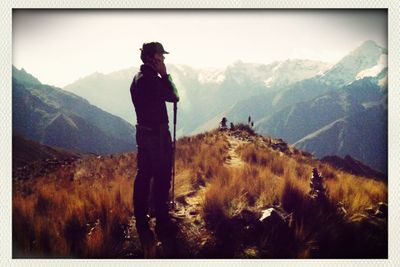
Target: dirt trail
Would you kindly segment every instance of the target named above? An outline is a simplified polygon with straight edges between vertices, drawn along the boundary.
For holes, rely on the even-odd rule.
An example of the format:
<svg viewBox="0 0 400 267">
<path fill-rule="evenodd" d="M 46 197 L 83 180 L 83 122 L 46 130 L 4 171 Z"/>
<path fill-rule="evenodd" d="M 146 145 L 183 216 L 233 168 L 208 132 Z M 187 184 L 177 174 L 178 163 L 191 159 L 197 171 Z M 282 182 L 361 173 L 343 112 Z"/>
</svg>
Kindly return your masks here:
<svg viewBox="0 0 400 267">
<path fill-rule="evenodd" d="M 204 200 L 204 196 L 206 191 L 206 186 L 201 186 L 195 190 L 190 190 L 176 199 L 175 219 L 177 217 L 182 232 L 185 236 L 185 242 L 192 256 L 199 256 L 198 252 L 204 249 L 211 240 L 213 235 L 205 226 L 204 220 L 201 216 L 201 206 Z M 226 136 L 228 142 L 227 159 L 224 164 L 232 168 L 241 168 L 246 164 L 237 153 L 236 150 L 240 144 L 244 144 L 248 142 L 228 133 Z"/>
<path fill-rule="evenodd" d="M 243 141 L 232 135 L 228 134 L 227 136 L 227 140 L 229 144 L 228 155 L 225 165 L 226 165 L 233 168 L 241 168 L 246 164 L 237 153 L 236 150 L 237 149 L 239 145 L 246 143 L 247 142 Z"/>
</svg>

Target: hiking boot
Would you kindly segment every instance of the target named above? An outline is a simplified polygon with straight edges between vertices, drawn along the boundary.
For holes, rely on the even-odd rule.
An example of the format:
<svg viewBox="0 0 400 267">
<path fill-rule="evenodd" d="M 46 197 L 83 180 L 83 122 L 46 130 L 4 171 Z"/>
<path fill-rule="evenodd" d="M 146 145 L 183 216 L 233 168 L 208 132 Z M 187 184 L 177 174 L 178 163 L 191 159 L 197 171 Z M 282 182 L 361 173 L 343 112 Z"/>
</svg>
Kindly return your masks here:
<svg viewBox="0 0 400 267">
<path fill-rule="evenodd" d="M 138 229 L 138 233 L 141 245 L 143 250 L 144 256 L 144 258 L 155 258 L 156 256 L 156 244 L 154 232 L 149 228 L 141 228 L 143 229 Z"/>
</svg>

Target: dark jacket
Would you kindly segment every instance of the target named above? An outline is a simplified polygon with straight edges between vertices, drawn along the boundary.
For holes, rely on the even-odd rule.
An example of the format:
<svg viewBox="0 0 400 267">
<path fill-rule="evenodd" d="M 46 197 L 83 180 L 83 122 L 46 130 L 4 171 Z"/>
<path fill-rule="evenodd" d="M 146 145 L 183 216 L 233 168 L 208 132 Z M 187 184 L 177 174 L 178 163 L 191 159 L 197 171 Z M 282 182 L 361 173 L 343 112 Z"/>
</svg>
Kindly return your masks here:
<svg viewBox="0 0 400 267">
<path fill-rule="evenodd" d="M 142 126 L 153 128 L 157 128 L 161 124 L 165 124 L 169 122 L 167 113 L 166 102 L 179 102 L 179 97 L 176 88 L 169 73 L 163 77 L 159 77 L 156 71 L 148 65 L 141 65 L 140 70 L 134 77 L 130 89 L 131 97 L 135 108 L 137 119 L 137 123 Z"/>
</svg>

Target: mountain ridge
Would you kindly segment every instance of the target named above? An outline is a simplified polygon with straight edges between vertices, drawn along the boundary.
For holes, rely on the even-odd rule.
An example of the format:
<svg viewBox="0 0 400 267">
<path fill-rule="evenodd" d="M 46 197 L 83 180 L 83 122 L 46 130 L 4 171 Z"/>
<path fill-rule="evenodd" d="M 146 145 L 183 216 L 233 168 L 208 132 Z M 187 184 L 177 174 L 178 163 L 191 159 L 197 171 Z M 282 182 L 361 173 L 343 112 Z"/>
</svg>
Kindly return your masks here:
<svg viewBox="0 0 400 267">
<path fill-rule="evenodd" d="M 52 86 L 42 84 L 30 74 L 25 71 L 19 70 L 13 67 L 13 129 L 31 139 L 46 144 L 64 147 L 68 149 L 73 149 L 85 153 L 97 153 L 101 154 L 135 150 L 134 129 L 132 125 L 117 116 L 107 113 L 92 105 L 85 99 L 74 94 Z M 18 79 L 22 76 L 22 80 Z"/>
</svg>

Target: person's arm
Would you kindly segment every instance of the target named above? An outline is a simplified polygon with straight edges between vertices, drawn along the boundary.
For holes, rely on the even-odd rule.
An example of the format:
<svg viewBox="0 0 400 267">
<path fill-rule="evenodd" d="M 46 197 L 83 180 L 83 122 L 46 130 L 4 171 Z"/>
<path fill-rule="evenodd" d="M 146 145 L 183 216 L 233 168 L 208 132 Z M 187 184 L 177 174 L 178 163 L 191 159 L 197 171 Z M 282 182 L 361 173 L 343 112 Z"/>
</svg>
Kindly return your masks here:
<svg viewBox="0 0 400 267">
<path fill-rule="evenodd" d="M 162 93 L 164 97 L 165 101 L 170 102 L 178 102 L 179 100 L 179 95 L 176 87 L 174 83 L 173 82 L 171 75 L 167 74 L 166 74 L 164 75 L 163 75 L 161 79 L 162 79 L 163 88 Z"/>
<path fill-rule="evenodd" d="M 166 66 L 163 61 L 164 60 L 154 59 L 153 63 L 154 67 L 155 70 L 160 74 L 162 82 L 163 87 L 161 91 L 163 97 L 165 101 L 170 102 L 178 102 L 179 100 L 179 96 L 175 84 L 173 83 L 171 75 L 167 74 Z"/>
</svg>

